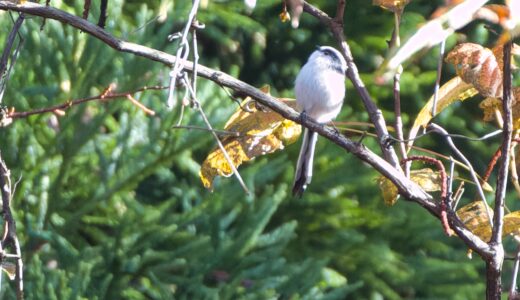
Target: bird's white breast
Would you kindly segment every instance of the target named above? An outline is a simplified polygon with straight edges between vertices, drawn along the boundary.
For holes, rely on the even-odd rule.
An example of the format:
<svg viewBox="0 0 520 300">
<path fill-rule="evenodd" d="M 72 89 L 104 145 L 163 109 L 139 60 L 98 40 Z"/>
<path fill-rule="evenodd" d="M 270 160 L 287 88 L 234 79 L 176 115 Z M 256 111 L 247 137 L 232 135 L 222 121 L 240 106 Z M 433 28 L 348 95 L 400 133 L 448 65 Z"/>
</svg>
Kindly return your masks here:
<svg viewBox="0 0 520 300">
<path fill-rule="evenodd" d="M 308 62 L 303 67 L 297 77 L 295 83 L 295 92 L 298 109 L 305 112 L 310 117 L 321 123 L 325 123 L 334 119 L 340 112 L 345 94 L 345 89 L 344 76 L 331 68 L 324 67 L 316 63 Z"/>
</svg>

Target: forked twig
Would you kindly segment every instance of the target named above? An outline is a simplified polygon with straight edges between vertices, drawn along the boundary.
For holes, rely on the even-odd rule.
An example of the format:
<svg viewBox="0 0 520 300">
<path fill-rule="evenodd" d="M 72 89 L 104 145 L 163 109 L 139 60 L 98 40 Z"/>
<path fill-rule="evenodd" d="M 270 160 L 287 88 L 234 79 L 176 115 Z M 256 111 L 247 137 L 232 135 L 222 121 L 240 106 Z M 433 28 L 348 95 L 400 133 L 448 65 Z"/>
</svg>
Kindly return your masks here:
<svg viewBox="0 0 520 300">
<path fill-rule="evenodd" d="M 447 131 L 443 128 L 435 123 L 431 123 L 428 127 L 428 131 L 439 133 L 443 136 L 454 153 L 465 163 L 469 170 L 471 175 L 474 182 L 477 187 L 478 192 L 481 199 L 484 203 L 484 205 L 488 219 L 490 223 L 490 226 L 493 226 L 492 218 L 491 215 L 482 186 L 475 171 L 470 162 L 456 146 Z"/>
</svg>

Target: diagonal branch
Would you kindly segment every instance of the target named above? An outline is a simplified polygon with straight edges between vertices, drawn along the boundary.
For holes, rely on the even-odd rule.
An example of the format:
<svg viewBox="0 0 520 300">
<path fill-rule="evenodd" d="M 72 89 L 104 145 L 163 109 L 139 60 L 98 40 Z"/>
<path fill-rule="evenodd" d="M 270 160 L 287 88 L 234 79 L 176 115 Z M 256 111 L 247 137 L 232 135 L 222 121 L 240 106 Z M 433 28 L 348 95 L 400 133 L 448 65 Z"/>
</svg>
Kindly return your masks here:
<svg viewBox="0 0 520 300">
<path fill-rule="evenodd" d="M 15 39 L 16 35 L 19 31 L 22 24 L 26 17 L 22 14 L 20 14 L 17 20 L 16 20 L 6 41 L 3 52 L 0 58 L 0 103 L 1 103 L 6 85 L 9 78 L 9 72 L 7 67 L 8 65 L 9 55 L 11 52 Z M 12 66 L 14 62 L 12 58 L 11 64 Z"/>
<path fill-rule="evenodd" d="M 332 18 L 322 11 L 314 6 L 306 2 L 304 4 L 304 11 L 315 17 L 326 26 L 330 29 L 339 45 L 340 49 L 346 60 L 348 66 L 347 75 L 360 95 L 371 120 L 375 127 L 381 149 L 386 160 L 395 168 L 400 169 L 399 160 L 392 146 L 387 146 L 386 141 L 389 135 L 385 121 L 382 114 L 370 96 L 364 84 L 359 75 L 359 73 L 348 44 L 346 41 L 343 28 L 343 17 L 345 5 L 345 0 L 338 0 L 338 4 L 337 8 L 336 17 Z"/>
</svg>

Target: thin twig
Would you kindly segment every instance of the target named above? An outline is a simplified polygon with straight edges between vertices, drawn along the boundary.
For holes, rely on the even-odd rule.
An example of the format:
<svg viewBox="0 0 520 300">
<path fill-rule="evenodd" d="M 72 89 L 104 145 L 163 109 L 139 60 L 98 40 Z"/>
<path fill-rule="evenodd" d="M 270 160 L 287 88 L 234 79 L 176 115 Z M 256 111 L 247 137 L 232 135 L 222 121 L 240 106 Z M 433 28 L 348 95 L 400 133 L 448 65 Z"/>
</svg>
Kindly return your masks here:
<svg viewBox="0 0 520 300">
<path fill-rule="evenodd" d="M 440 49 L 439 54 L 437 68 L 437 75 L 435 83 L 433 101 L 431 115 L 434 116 L 436 115 L 436 109 L 440 84 L 442 72 L 442 68 L 445 49 L 445 39 L 443 39 L 440 45 Z"/>
<path fill-rule="evenodd" d="M 490 226 L 493 226 L 491 214 L 485 196 L 484 192 L 477 175 L 472 166 L 470 162 L 456 146 L 446 130 L 440 126 L 432 122 L 428 127 L 431 132 L 435 132 L 439 133 L 443 136 L 454 153 L 465 163 L 469 170 L 471 175 L 474 182 L 477 187 L 478 192 L 481 199 L 484 203 L 484 205 L 488 219 L 490 223 Z"/>
<path fill-rule="evenodd" d="M 2 99 L 4 94 L 4 90 L 7 82 L 9 78 L 7 70 L 8 61 L 16 36 L 20 29 L 22 24 L 25 19 L 25 15 L 22 13 L 20 13 L 18 18 L 15 22 L 9 34 L 4 46 L 4 49 L 0 58 L 0 103 L 2 103 Z M 15 63 L 12 60 L 11 65 Z"/>
<path fill-rule="evenodd" d="M 409 161 L 422 161 L 422 162 L 435 165 L 439 171 L 441 183 L 441 194 L 440 207 L 441 221 L 444 231 L 446 235 L 451 236 L 455 233 L 453 231 L 450 227 L 448 219 L 448 211 L 449 205 L 448 205 L 447 182 L 447 178 L 445 169 L 443 164 L 437 159 L 431 157 L 425 156 L 412 155 L 405 159 L 401 160 L 401 165 Z"/>
<path fill-rule="evenodd" d="M 450 157 L 450 171 L 448 179 L 448 200 L 451 201 L 453 200 L 452 195 L 453 197 L 453 185 L 454 173 L 455 161 L 451 155 Z"/>
<path fill-rule="evenodd" d="M 182 80 L 186 87 L 189 91 L 193 100 L 197 103 L 198 110 L 206 125 L 211 132 L 217 142 L 218 145 L 235 176 L 244 190 L 249 196 L 250 192 L 243 180 L 237 169 L 220 139 L 214 130 L 205 113 L 202 108 L 202 106 L 198 100 L 192 86 L 189 84 L 189 80 L 185 76 Z"/>
<path fill-rule="evenodd" d="M 105 92 L 99 95 L 71 100 L 61 104 L 45 108 L 37 109 L 25 112 L 13 112 L 8 115 L 9 118 L 16 119 L 25 118 L 32 115 L 54 112 L 61 110 L 65 110 L 73 106 L 87 102 L 91 101 L 100 100 L 106 101 L 115 99 L 124 98 L 130 100 L 133 104 L 137 106 L 141 109 L 148 114 L 153 115 L 156 113 L 151 110 L 147 108 L 136 100 L 132 98 L 127 98 L 133 94 L 149 90 L 161 90 L 166 89 L 169 87 L 159 86 L 153 86 L 149 87 L 144 87 L 130 92 L 114 93 L 107 93 Z"/>
<path fill-rule="evenodd" d="M 503 221 L 506 189 L 507 187 L 510 153 L 512 138 L 513 125 L 512 112 L 512 100 L 511 87 L 512 83 L 511 70 L 511 58 L 512 42 L 510 41 L 503 46 L 503 97 L 502 101 L 504 122 L 503 127 L 503 139 L 501 149 L 501 158 L 499 168 L 499 173 L 497 179 L 497 186 L 495 196 L 494 218 L 493 222 L 494 224 L 490 243 L 495 244 L 500 247 L 502 242 Z"/>
<path fill-rule="evenodd" d="M 187 60 L 188 56 L 190 52 L 188 40 L 188 35 L 190 28 L 191 28 L 199 7 L 200 0 L 192 0 L 192 7 L 188 17 L 188 19 L 181 35 L 180 36 L 180 43 L 176 53 L 176 59 L 171 69 L 170 74 L 170 87 L 167 102 L 168 107 L 171 108 L 174 106 L 175 99 L 174 98 L 174 93 L 176 85 L 178 78 L 182 78 L 181 73 L 184 69 L 184 67 L 188 61 Z M 178 38 L 179 36 L 174 34 L 170 36 L 170 39 L 174 38 Z M 194 70 L 192 66 L 192 71 Z"/>
<path fill-rule="evenodd" d="M 407 153 L 405 143 L 404 141 L 403 126 L 401 111 L 400 83 L 400 78 L 403 70 L 401 64 L 397 69 L 394 76 L 394 101 L 395 123 L 395 130 L 397 139 L 402 141 L 399 143 L 402 160 L 407 158 Z M 392 47 L 400 47 L 400 32 L 401 12 L 394 12 L 394 27 L 393 39 Z M 410 170 L 410 163 L 406 160 L 404 167 L 405 175 L 409 178 Z"/>
<path fill-rule="evenodd" d="M 6 250 L 6 245 L 12 245 L 14 248 L 15 254 L 17 258 L 15 279 L 16 285 L 16 291 L 17 299 L 20 300 L 24 299 L 23 282 L 23 264 L 20 247 L 16 231 L 16 223 L 12 215 L 11 208 L 11 202 L 12 196 L 10 172 L 1 156 L 0 159 L 0 185 L 2 201 L 2 212 L 5 223 L 4 230 L 4 237 L 1 242 L 2 246 L 2 250 Z"/>
<path fill-rule="evenodd" d="M 461 181 L 456 191 L 453 196 L 453 201 L 452 208 L 455 212 L 456 211 L 458 204 L 465 190 L 464 188 L 465 182 L 463 181 Z"/>
<path fill-rule="evenodd" d="M 240 132 L 229 131 L 223 130 L 210 129 L 205 127 L 193 126 L 187 125 L 183 126 L 179 126 L 177 125 L 170 128 L 175 129 L 181 129 L 198 130 L 214 132 L 221 135 L 228 135 L 232 136 L 237 137 L 241 136 Z"/>
<path fill-rule="evenodd" d="M 512 277 L 508 300 L 517 300 L 518 298 L 517 287 L 516 289 L 517 283 L 517 279 L 520 263 L 520 245 L 519 245 L 516 253 L 513 270 L 512 273 Z"/>
</svg>

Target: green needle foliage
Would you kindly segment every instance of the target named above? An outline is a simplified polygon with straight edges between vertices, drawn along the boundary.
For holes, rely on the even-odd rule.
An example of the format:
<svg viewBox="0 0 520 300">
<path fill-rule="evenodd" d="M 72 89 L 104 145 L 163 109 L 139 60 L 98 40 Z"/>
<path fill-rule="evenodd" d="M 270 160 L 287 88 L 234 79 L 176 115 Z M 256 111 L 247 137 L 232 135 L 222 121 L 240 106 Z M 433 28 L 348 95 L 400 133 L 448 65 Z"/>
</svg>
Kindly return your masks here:
<svg viewBox="0 0 520 300">
<path fill-rule="evenodd" d="M 291 199 L 288 193 L 297 152 L 296 146 L 245 165 L 239 171 L 253 194 L 247 196 L 233 177 L 216 179 L 214 192 L 204 190 L 198 176 L 200 165 L 216 143 L 207 131 L 171 129 L 179 120 L 184 91 L 178 87 L 177 105 L 170 111 L 166 107 L 167 90 L 144 91 L 132 95 L 157 114 L 151 117 L 127 100 L 94 101 L 69 108 L 62 117 L 49 113 L 32 116 L 0 129 L 1 152 L 17 184 L 13 205 L 25 264 L 25 291 L 27 299 L 445 299 L 475 299 L 482 295 L 484 288 L 481 264 L 468 260 L 462 242 L 444 237 L 439 223 L 419 207 L 403 202 L 392 208 L 384 207 L 373 171 L 334 146 L 323 141 L 318 144 L 315 178 L 303 200 Z M 113 82 L 118 92 L 129 92 L 145 86 L 168 85 L 168 67 L 128 54 L 122 54 L 86 34 L 50 19 L 40 32 L 41 18 L 27 19 L 20 32 L 25 42 L 1 104 L 22 112 L 64 103 L 69 100 L 100 94 Z M 200 10 L 197 18 L 207 26 L 198 33 L 201 63 L 220 69 L 254 85 L 270 84 L 276 95 L 292 96 L 292 83 L 301 65 L 317 44 L 334 44 L 325 28 L 306 14 L 297 30 L 278 20 L 282 1 L 259 1 L 252 15 L 248 15 L 242 1 L 207 1 Z M 169 43 L 166 36 L 183 28 L 192 1 L 174 1 L 164 23 L 155 19 L 165 1 L 134 1 L 110 0 L 106 29 L 115 36 L 174 54 L 177 43 Z M 393 15 L 383 13 L 366 1 L 348 1 L 346 33 L 369 91 L 388 114 L 393 108 L 391 88 L 375 86 L 371 75 L 386 48 L 393 24 Z M 406 69 L 401 85 L 405 125 L 409 123 L 434 89 L 435 52 Z M 214 128 L 221 128 L 237 106 L 222 88 L 208 81 L 199 80 L 197 95 Z M 403 34 L 417 27 L 438 3 L 418 1 L 403 21 Z M 349 83 L 347 103 L 339 119 L 367 121 L 367 114 Z M 187 107 L 181 123 L 206 127 L 197 111 Z M 63 1 L 58 8 L 81 16 L 83 1 Z M 0 44 L 4 44 L 11 22 L 7 13 L 0 13 Z M 14 297 L 14 285 L 4 276 L 0 291 L 6 300 Z M 93 0 L 89 21 L 97 23 L 99 2 Z M 334 1 L 314 1 L 325 11 L 334 12 Z M 463 115 L 457 115 L 448 126 L 459 126 Z M 376 143 L 368 138 L 364 142 L 375 149 Z M 379 18 L 365 17 L 378 11 Z"/>
</svg>

